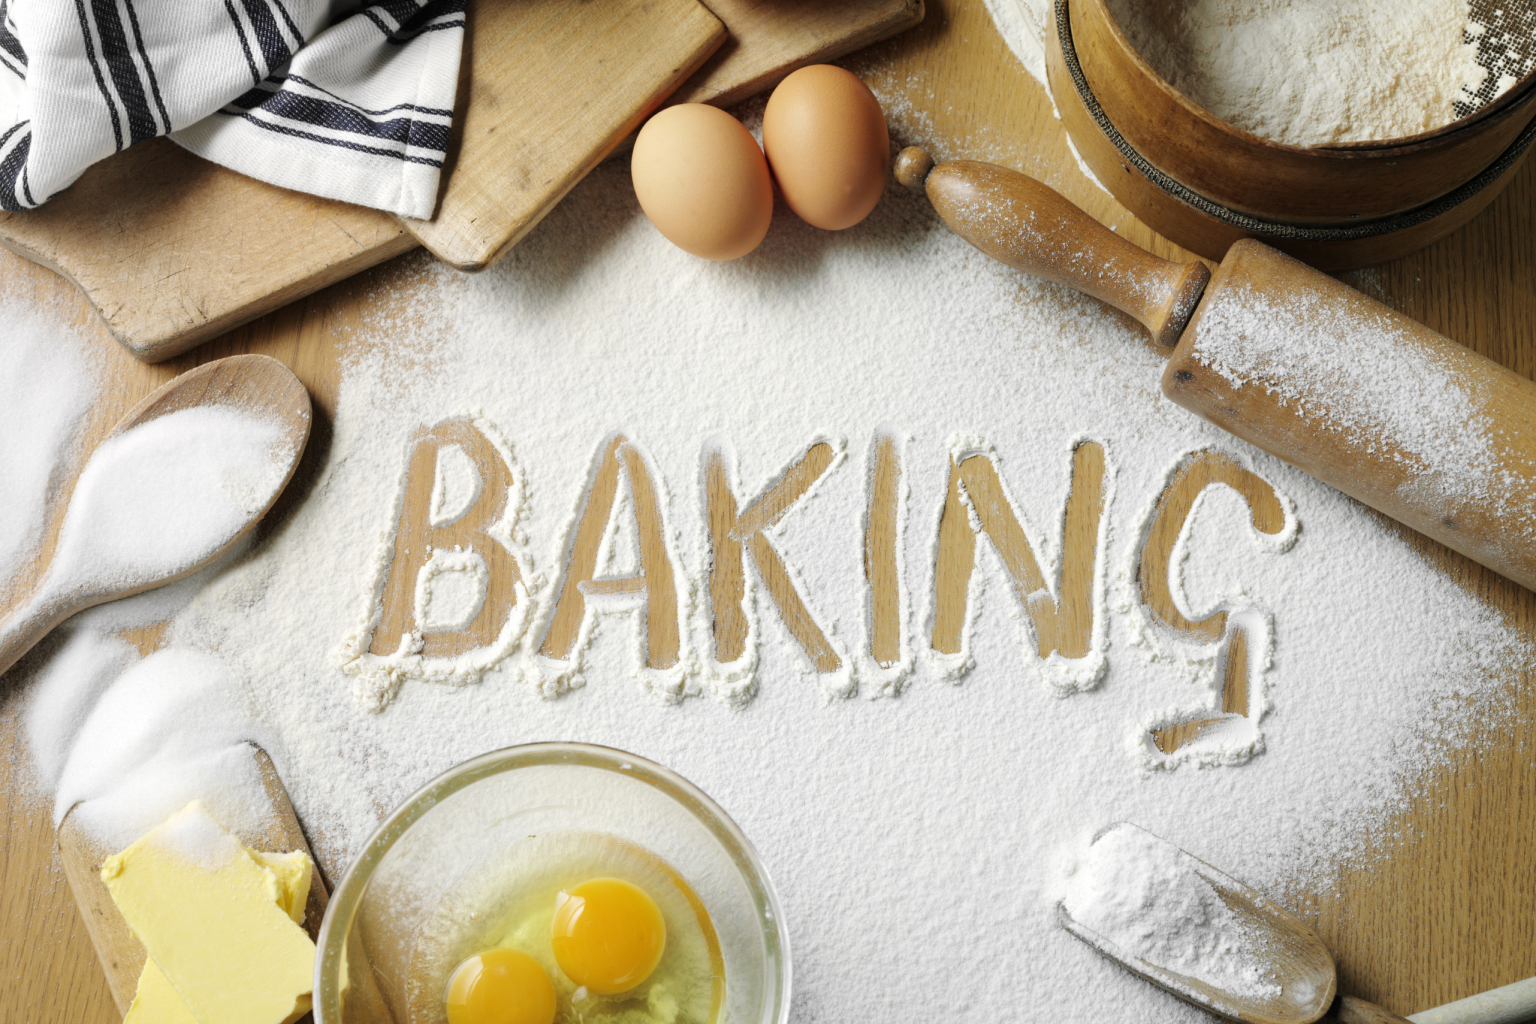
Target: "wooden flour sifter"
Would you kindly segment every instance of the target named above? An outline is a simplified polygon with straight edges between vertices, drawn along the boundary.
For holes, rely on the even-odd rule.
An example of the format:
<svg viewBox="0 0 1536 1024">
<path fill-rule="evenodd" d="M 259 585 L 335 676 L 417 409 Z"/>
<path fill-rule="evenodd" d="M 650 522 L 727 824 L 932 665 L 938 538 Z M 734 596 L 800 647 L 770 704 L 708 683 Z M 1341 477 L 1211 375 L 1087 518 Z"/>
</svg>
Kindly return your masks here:
<svg viewBox="0 0 1536 1024">
<path fill-rule="evenodd" d="M 946 224 L 978 249 L 1008 265 L 1088 294 L 1125 312 L 1147 327 L 1158 345 L 1173 349 L 1160 386 L 1167 397 L 1205 419 L 1526 587 L 1536 591 L 1536 384 L 1294 259 L 1251 239 L 1234 243 L 1213 276 L 1202 263 L 1177 264 L 1155 256 L 1111 232 L 1047 186 L 1017 171 L 977 161 L 954 161 L 935 166 L 926 152 L 911 146 L 896 157 L 895 175 L 905 186 L 923 189 Z"/>
</svg>

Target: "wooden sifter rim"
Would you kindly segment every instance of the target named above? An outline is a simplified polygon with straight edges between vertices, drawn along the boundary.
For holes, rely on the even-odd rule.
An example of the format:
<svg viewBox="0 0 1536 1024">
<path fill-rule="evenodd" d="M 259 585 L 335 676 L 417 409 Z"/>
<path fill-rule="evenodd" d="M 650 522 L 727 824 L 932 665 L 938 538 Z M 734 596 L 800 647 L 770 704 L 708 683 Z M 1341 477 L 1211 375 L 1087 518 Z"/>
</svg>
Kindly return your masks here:
<svg viewBox="0 0 1536 1024">
<path fill-rule="evenodd" d="M 1480 193 L 1507 173 L 1536 141 L 1536 119 L 1526 126 L 1509 146 L 1492 164 L 1458 187 L 1428 203 L 1392 216 L 1370 220 L 1346 227 L 1332 226 L 1307 227 L 1253 216 L 1215 202 L 1194 191 L 1154 166 L 1124 138 L 1099 104 L 1081 68 L 1073 42 L 1067 0 L 1054 0 L 1056 28 L 1068 73 L 1091 118 L 1123 158 L 1153 185 L 1172 197 L 1219 222 L 1252 235 L 1303 242 L 1344 242 L 1383 236 L 1436 219 Z M 1535 72 L 1505 94 L 1502 100 L 1536 82 Z M 1497 101 L 1452 124 L 1459 127 L 1497 105 Z"/>
</svg>

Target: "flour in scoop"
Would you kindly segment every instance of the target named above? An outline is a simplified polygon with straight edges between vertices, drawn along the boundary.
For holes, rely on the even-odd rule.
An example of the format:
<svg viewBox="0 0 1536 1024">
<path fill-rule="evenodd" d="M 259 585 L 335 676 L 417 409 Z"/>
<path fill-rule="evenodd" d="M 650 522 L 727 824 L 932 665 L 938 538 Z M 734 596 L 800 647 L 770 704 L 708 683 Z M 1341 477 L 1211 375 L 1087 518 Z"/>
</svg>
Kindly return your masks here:
<svg viewBox="0 0 1536 1024">
<path fill-rule="evenodd" d="M 1252 1000 L 1279 996 L 1281 988 L 1263 959 L 1262 941 L 1229 907 L 1219 892 L 1197 869 L 1197 862 L 1175 846 L 1138 827 L 1120 823 L 1098 837 L 1069 879 L 1062 905 L 1073 920 L 1121 952 L 1163 970 L 1201 981 L 1232 995 Z"/>
<path fill-rule="evenodd" d="M 46 586 L 55 591 L 77 588 L 99 590 L 152 583 L 183 573 L 221 550 L 267 507 L 286 479 L 292 459 L 291 446 L 281 423 L 230 407 L 210 406 L 180 410 L 139 425 L 103 443 L 92 456 L 74 488 Z"/>
</svg>

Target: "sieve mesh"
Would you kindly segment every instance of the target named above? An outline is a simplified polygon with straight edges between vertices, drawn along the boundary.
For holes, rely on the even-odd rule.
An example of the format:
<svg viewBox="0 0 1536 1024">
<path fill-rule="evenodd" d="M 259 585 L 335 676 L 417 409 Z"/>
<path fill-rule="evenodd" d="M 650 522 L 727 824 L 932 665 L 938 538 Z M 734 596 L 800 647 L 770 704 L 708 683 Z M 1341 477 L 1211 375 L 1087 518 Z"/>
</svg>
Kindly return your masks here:
<svg viewBox="0 0 1536 1024">
<path fill-rule="evenodd" d="M 1467 35 L 1468 41 L 1476 41 L 1478 48 L 1477 63 L 1489 71 L 1483 83 L 1471 98 L 1454 102 L 1456 118 L 1463 118 L 1489 104 L 1536 70 L 1536 0 L 1469 0 L 1471 28 Z"/>
</svg>

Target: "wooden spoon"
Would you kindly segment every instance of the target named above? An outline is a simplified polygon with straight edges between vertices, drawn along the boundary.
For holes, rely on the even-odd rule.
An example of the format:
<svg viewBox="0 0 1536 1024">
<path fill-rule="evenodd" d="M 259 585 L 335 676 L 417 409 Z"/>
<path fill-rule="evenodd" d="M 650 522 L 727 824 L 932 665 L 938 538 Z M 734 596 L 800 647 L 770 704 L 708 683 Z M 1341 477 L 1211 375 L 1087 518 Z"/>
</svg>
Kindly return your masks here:
<svg viewBox="0 0 1536 1024">
<path fill-rule="evenodd" d="M 1245 1024 L 1311 1024 L 1327 1015 L 1341 1024 L 1406 1024 L 1404 1019 L 1376 1005 L 1348 996 L 1336 996 L 1336 972 L 1332 955 L 1320 939 L 1300 919 L 1251 888 L 1150 833 L 1144 833 L 1176 854 L 1181 864 L 1213 888 L 1237 918 L 1246 936 L 1253 938 L 1253 960 L 1266 963 L 1266 973 L 1280 988 L 1277 994 L 1261 998 L 1229 991 L 1142 959 L 1080 921 L 1074 919 L 1063 902 L 1057 905 L 1058 917 L 1063 927 L 1107 958 L 1171 994 L 1220 1017 Z M 1095 839 L 1095 843 L 1119 829 L 1142 829 L 1123 821 L 1104 829 Z"/>
<path fill-rule="evenodd" d="M 278 425 L 283 443 L 273 447 L 272 458 L 285 460 L 280 478 L 259 509 L 244 522 L 172 571 L 143 571 L 117 576 L 110 584 L 71 578 L 68 565 L 58 572 L 57 556 L 44 572 L 30 599 L 21 603 L 0 626 L 0 674 L 8 669 L 54 627 L 75 613 L 98 604 L 133 595 L 173 581 L 204 567 L 236 544 L 272 506 L 294 472 L 308 436 L 312 414 L 308 392 L 290 370 L 277 360 L 262 355 L 238 355 L 200 365 L 160 387 L 127 413 L 108 436 L 107 441 L 162 416 L 197 407 L 226 407 L 255 414 Z"/>
</svg>

